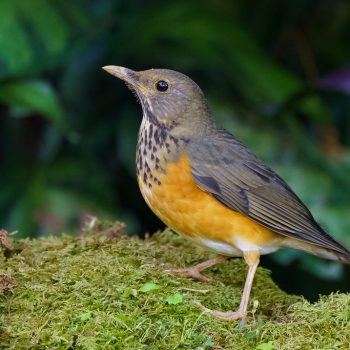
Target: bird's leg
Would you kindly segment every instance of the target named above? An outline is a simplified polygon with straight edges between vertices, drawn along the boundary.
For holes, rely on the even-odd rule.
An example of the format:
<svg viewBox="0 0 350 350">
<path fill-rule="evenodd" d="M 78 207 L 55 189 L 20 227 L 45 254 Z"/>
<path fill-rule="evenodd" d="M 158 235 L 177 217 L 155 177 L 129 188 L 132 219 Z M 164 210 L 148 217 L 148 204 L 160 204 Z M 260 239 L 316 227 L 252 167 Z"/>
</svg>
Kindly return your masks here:
<svg viewBox="0 0 350 350">
<path fill-rule="evenodd" d="M 237 311 L 233 311 L 223 312 L 215 310 L 211 310 L 205 307 L 199 302 L 197 300 L 196 304 L 200 309 L 209 314 L 217 318 L 228 321 L 238 320 L 242 320 L 240 325 L 243 326 L 246 318 L 247 312 L 247 308 L 251 289 L 255 273 L 259 263 L 260 253 L 256 251 L 244 253 L 244 258 L 249 267 L 247 276 L 239 308 Z"/>
<path fill-rule="evenodd" d="M 166 270 L 166 271 L 178 276 L 191 278 L 197 280 L 204 282 L 210 282 L 212 279 L 201 274 L 201 270 L 202 271 L 221 262 L 222 262 L 229 258 L 225 256 L 218 256 L 213 258 L 193 266 L 188 268 L 178 269 L 170 269 Z"/>
</svg>

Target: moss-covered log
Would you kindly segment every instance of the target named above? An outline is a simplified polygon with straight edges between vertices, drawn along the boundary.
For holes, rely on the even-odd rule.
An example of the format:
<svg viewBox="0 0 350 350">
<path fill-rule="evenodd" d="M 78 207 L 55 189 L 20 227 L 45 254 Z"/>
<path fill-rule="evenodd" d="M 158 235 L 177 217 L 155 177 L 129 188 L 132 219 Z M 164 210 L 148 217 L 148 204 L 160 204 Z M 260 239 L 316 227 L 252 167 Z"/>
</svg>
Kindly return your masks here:
<svg viewBox="0 0 350 350">
<path fill-rule="evenodd" d="M 197 309 L 192 302 L 199 300 L 208 307 L 226 310 L 238 307 L 247 267 L 240 259 L 233 259 L 205 272 L 216 280 L 212 284 L 207 284 L 175 277 L 162 271 L 169 266 L 184 267 L 207 259 L 211 254 L 170 232 L 159 233 L 149 239 L 143 240 L 116 235 L 116 230 L 101 229 L 98 224 L 99 229 L 78 237 L 66 236 L 17 241 L 11 248 L 7 247 L 3 256 L 0 282 L 4 289 L 0 297 L 1 319 L 0 348 L 9 349 L 148 349 L 266 349 L 348 349 L 350 342 L 350 295 L 338 294 L 322 297 L 319 302 L 312 304 L 299 297 L 287 295 L 273 283 L 267 270 L 259 268 L 252 291 L 248 322 L 241 332 L 237 329 L 238 323 L 229 323 L 211 318 Z"/>
</svg>

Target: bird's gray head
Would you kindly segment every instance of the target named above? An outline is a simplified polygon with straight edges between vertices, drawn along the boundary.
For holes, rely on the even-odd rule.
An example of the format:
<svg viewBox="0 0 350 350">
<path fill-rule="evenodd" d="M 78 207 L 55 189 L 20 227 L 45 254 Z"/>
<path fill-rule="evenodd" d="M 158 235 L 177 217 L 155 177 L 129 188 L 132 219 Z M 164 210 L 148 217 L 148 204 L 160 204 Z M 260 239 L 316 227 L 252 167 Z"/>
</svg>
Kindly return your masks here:
<svg viewBox="0 0 350 350">
<path fill-rule="evenodd" d="M 196 83 L 184 74 L 174 71 L 166 69 L 153 69 L 137 72 L 123 67 L 115 66 L 107 66 L 102 68 L 115 76 L 125 81 L 131 90 L 135 91 L 142 105 L 144 116 L 175 134 L 180 137 L 201 136 L 211 124 L 206 101 L 202 91 Z"/>
</svg>

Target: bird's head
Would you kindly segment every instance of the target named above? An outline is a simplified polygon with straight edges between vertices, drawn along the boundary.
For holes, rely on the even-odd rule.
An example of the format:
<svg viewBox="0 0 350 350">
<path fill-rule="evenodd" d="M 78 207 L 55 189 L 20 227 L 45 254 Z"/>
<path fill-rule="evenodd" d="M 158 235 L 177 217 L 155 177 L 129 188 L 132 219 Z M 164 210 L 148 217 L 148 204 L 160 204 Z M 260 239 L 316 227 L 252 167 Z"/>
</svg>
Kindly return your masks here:
<svg viewBox="0 0 350 350">
<path fill-rule="evenodd" d="M 212 123 L 209 114 L 206 101 L 202 91 L 196 83 L 184 74 L 166 69 L 153 69 L 142 71 L 134 71 L 123 67 L 115 66 L 106 66 L 102 68 L 109 73 L 125 81 L 129 88 L 135 92 L 142 106 L 144 117 L 149 119 L 160 126 L 167 129 L 177 136 L 182 137 L 199 136 L 205 133 Z"/>
</svg>

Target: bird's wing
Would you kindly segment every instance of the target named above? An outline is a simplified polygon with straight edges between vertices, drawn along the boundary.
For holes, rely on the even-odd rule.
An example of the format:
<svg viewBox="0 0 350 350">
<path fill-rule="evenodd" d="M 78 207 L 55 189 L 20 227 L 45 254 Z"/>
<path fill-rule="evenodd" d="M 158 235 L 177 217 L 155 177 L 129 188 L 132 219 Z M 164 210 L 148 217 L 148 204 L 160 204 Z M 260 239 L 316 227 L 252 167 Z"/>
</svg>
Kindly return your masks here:
<svg viewBox="0 0 350 350">
<path fill-rule="evenodd" d="M 225 130 L 218 130 L 215 134 L 196 140 L 190 141 L 187 146 L 187 151 L 191 161 L 192 175 L 198 186 L 209 193 L 230 209 L 242 213 L 253 220 L 277 233 L 342 253 L 348 254 L 347 250 L 338 243 L 317 224 L 310 212 L 288 185 L 272 170 L 266 166 L 250 151 Z"/>
</svg>

